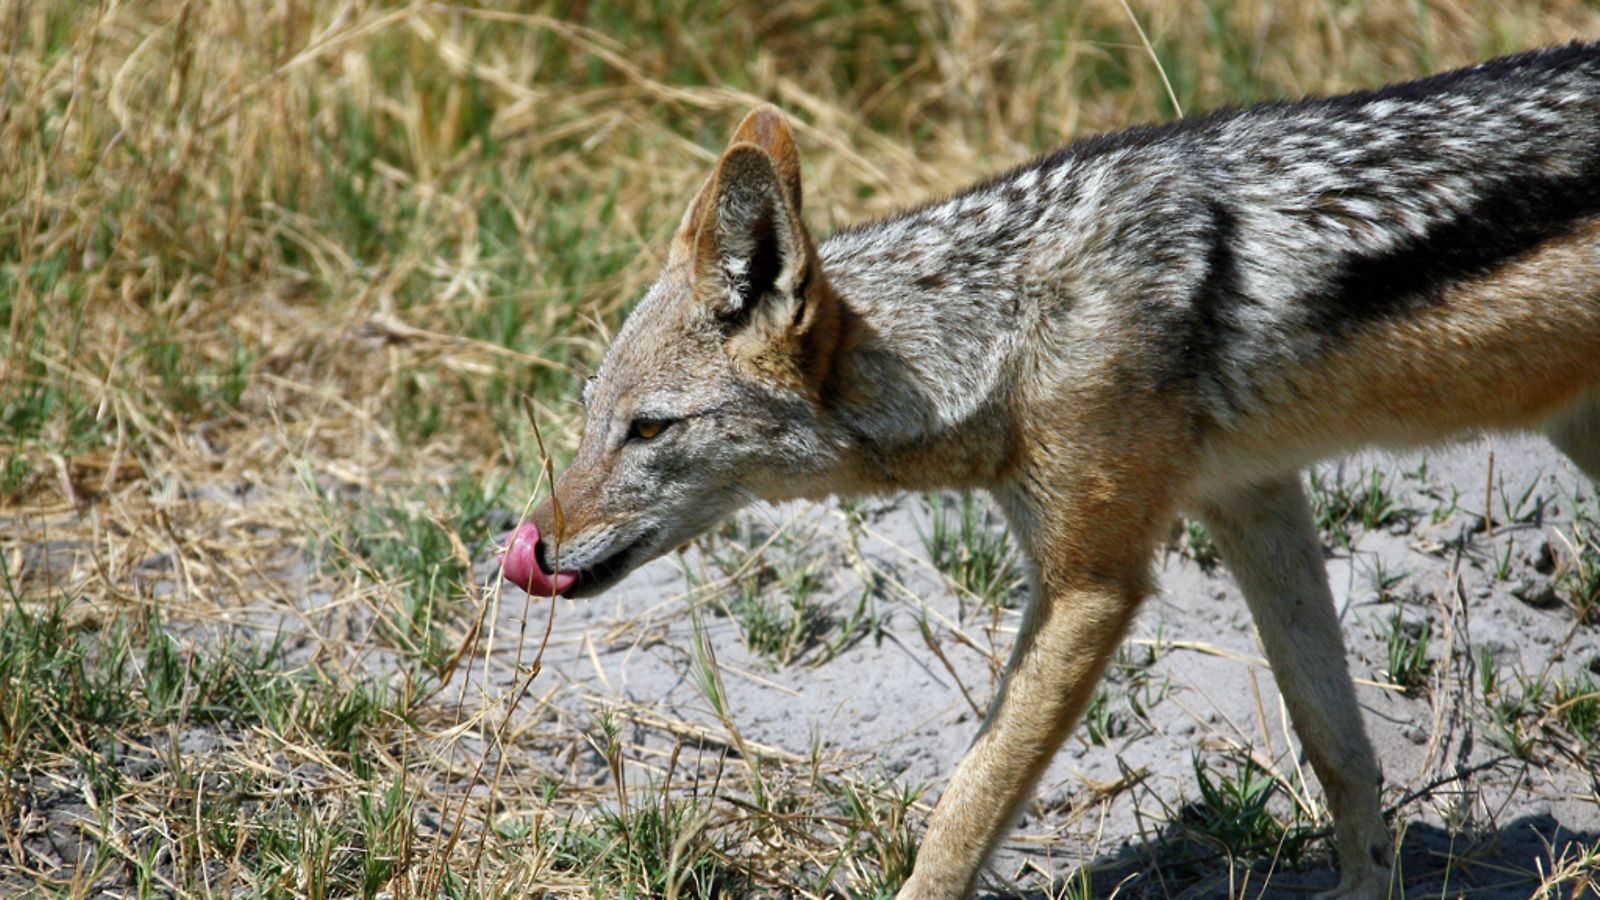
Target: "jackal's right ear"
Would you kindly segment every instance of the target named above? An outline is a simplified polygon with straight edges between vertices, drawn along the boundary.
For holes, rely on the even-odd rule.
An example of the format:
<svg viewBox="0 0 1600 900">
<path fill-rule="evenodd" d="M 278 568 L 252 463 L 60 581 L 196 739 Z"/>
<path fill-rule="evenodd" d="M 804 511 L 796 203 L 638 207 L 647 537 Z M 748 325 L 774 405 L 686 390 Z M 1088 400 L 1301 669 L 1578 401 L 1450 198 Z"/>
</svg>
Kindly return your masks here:
<svg viewBox="0 0 1600 900">
<path fill-rule="evenodd" d="M 797 174 L 791 189 L 777 161 L 761 146 L 738 141 L 725 152 L 703 194 L 705 206 L 700 210 L 691 247 L 691 276 L 695 291 L 718 318 L 732 323 L 760 319 L 777 328 L 796 320 L 804 308 L 802 290 L 815 253 L 799 215 Z"/>
<path fill-rule="evenodd" d="M 725 333 L 728 353 L 750 366 L 792 384 L 821 388 L 830 370 L 839 331 L 840 309 L 821 271 L 817 252 L 800 216 L 800 167 L 792 135 L 775 107 L 763 106 L 747 116 L 686 216 L 674 248 L 675 262 L 687 271 L 691 293 Z"/>
<path fill-rule="evenodd" d="M 742 121 L 730 142 L 730 146 L 742 143 L 752 144 L 763 150 L 772 162 L 782 187 L 786 192 L 794 213 L 798 215 L 802 202 L 801 177 L 798 150 L 792 134 L 781 112 L 771 104 L 762 104 L 748 114 Z"/>
<path fill-rule="evenodd" d="M 767 154 L 793 214 L 798 221 L 802 200 L 801 177 L 798 151 L 793 135 L 780 111 L 771 104 L 763 104 L 745 116 L 730 141 L 730 149 L 741 144 L 753 145 Z M 676 261 L 695 254 L 697 237 L 708 213 L 715 205 L 721 168 L 705 181 L 686 211 L 671 250 Z"/>
</svg>

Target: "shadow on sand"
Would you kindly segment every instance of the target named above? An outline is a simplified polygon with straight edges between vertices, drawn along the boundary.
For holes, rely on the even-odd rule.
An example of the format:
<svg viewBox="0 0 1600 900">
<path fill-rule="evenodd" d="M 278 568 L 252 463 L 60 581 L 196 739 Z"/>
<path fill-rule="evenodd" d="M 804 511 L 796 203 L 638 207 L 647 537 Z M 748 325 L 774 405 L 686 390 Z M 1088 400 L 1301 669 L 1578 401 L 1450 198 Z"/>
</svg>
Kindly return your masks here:
<svg viewBox="0 0 1600 900">
<path fill-rule="evenodd" d="M 1479 900 L 1540 897 L 1573 898 L 1600 896 L 1600 814 L 1598 810 L 1594 819 L 1577 824 L 1584 830 L 1574 830 L 1548 814 L 1522 816 L 1495 830 L 1451 832 L 1429 824 L 1407 824 L 1396 864 L 1393 897 L 1469 897 Z M 1317 840 L 1297 866 L 1268 852 L 1230 864 L 1226 856 L 1182 824 L 1172 824 L 1150 841 L 1133 844 L 1093 862 L 1087 882 L 1078 872 L 1049 894 L 980 893 L 987 900 L 1100 897 L 1141 898 L 1306 898 L 1335 887 L 1339 878 L 1328 840 Z M 1556 881 L 1548 894 L 1538 894 L 1542 885 L 1564 866 L 1582 858 L 1588 852 L 1587 880 L 1580 875 Z"/>
</svg>

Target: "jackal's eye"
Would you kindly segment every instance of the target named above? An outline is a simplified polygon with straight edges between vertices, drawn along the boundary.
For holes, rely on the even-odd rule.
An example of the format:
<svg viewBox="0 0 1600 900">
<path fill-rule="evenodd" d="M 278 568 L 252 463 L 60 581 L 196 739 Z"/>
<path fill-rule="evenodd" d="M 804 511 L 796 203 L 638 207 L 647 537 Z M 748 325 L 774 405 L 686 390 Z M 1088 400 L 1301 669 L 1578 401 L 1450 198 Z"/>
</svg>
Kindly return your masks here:
<svg viewBox="0 0 1600 900">
<path fill-rule="evenodd" d="M 651 440 L 660 435 L 672 422 L 668 420 L 643 418 L 638 418 L 631 422 L 628 434 L 628 441 L 638 440 L 645 441 Z"/>
</svg>

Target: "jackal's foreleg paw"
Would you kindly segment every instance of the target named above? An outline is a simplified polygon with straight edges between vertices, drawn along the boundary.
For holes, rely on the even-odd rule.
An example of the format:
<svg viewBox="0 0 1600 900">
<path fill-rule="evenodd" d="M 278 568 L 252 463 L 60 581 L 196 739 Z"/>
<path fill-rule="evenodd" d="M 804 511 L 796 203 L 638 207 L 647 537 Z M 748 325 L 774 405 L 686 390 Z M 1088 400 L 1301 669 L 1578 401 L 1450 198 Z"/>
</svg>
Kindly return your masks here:
<svg viewBox="0 0 1600 900">
<path fill-rule="evenodd" d="M 1313 900 L 1386 900 L 1390 897 L 1391 871 L 1387 866 L 1371 865 L 1357 868 L 1345 867 L 1339 885 L 1333 889 L 1314 895 Z"/>
</svg>

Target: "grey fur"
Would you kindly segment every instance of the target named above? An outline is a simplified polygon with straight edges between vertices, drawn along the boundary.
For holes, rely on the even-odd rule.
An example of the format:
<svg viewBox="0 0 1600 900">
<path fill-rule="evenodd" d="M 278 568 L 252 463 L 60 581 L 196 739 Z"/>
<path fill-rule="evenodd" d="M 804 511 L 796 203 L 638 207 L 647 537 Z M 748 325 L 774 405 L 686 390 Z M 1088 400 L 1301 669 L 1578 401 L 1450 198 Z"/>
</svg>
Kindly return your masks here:
<svg viewBox="0 0 1600 900">
<path fill-rule="evenodd" d="M 869 299 L 861 314 L 894 321 L 901 330 L 920 320 L 928 341 L 967 367 L 939 374 L 931 390 L 937 407 L 944 388 L 970 401 L 972 386 L 999 382 L 995 323 L 1022 331 L 1059 329 L 1075 314 L 1131 315 L 1157 351 L 1139 371 L 1143 390 L 1182 385 L 1196 392 L 1215 423 L 1227 425 L 1274 390 L 1273 372 L 1290 359 L 1302 365 L 1351 327 L 1428 302 L 1443 282 L 1480 273 L 1600 211 L 1600 44 L 1576 44 L 1516 56 L 1378 91 L 1262 106 L 1084 140 L 954 197 L 834 235 L 819 248 L 826 269 L 845 297 Z M 1419 250 L 1442 240 L 1461 245 L 1430 248 L 1443 263 L 1387 286 L 1382 277 L 1350 278 L 1366 270 L 1429 265 Z M 1201 292 L 1219 261 L 1233 266 L 1223 296 L 1207 298 Z M 1209 345 L 1201 355 L 1170 344 L 1173 336 Z"/>
</svg>

